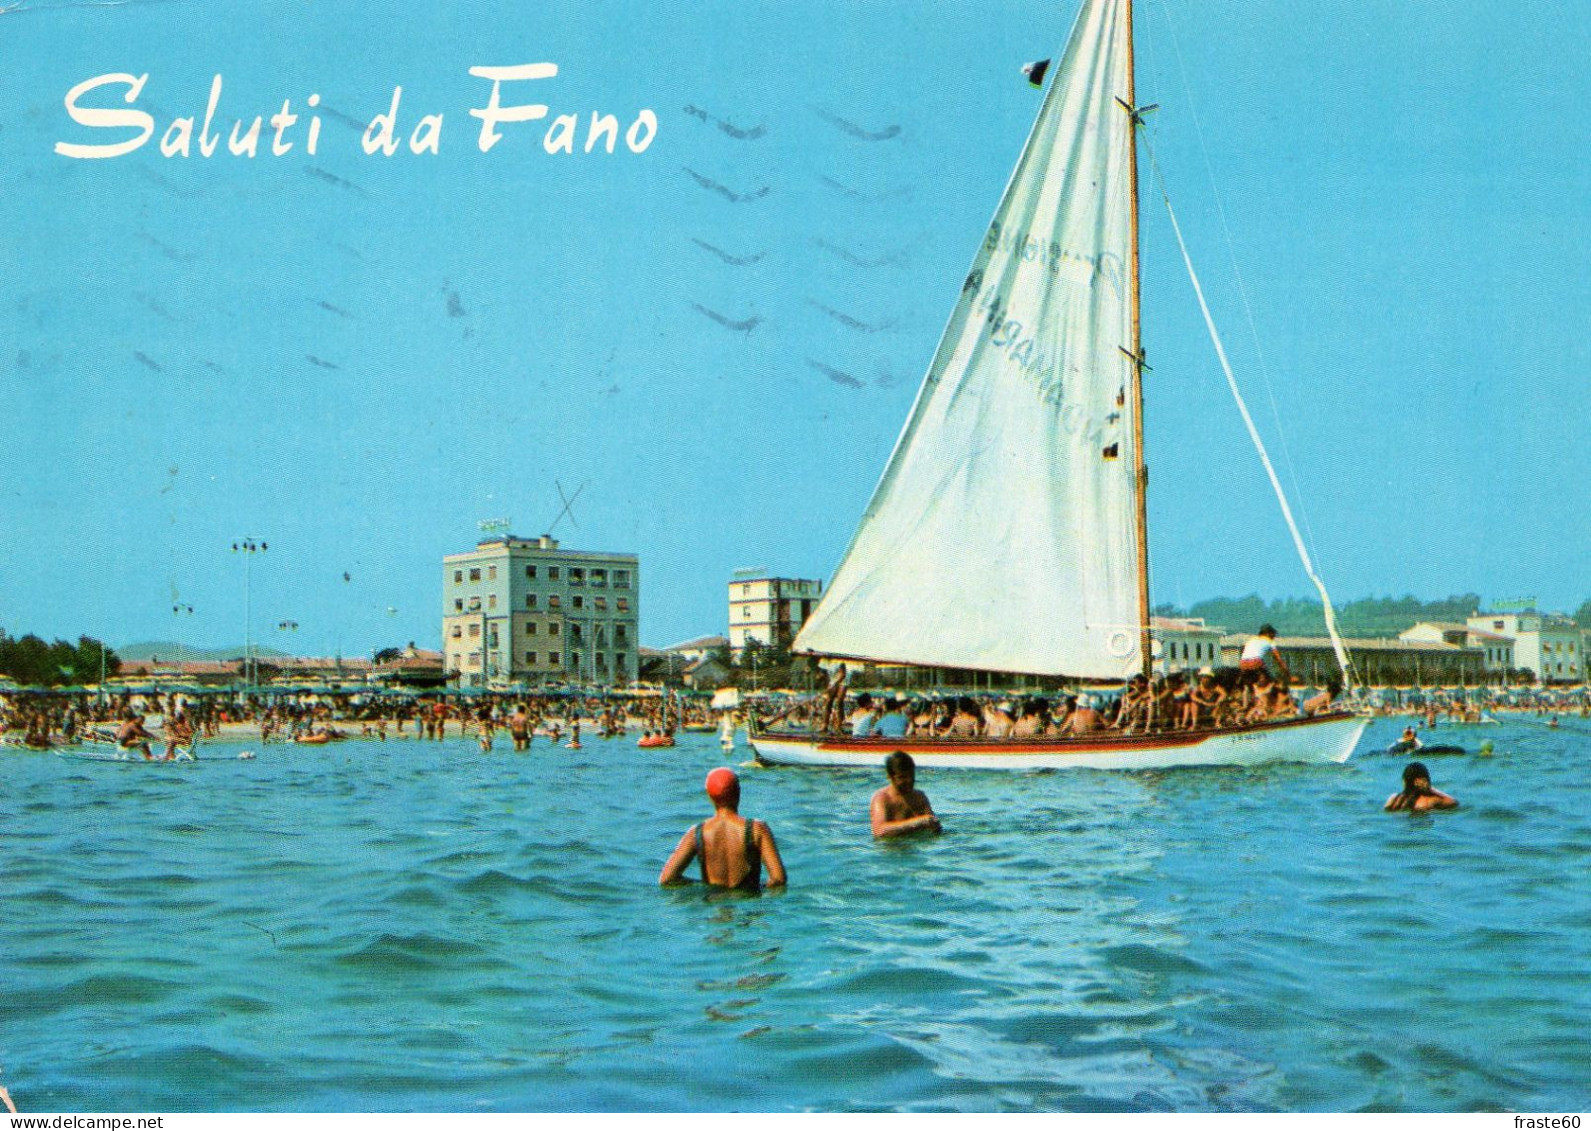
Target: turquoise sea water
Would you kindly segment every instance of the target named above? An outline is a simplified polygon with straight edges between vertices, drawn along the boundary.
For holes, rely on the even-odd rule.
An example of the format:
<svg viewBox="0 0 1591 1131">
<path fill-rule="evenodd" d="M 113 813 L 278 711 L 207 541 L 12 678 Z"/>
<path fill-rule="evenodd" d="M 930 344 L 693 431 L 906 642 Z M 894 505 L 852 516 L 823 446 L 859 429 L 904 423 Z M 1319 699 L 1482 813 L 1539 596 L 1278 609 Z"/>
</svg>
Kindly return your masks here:
<svg viewBox="0 0 1591 1131">
<path fill-rule="evenodd" d="M 706 815 L 701 778 L 721 758 L 714 735 L 686 736 L 674 751 L 638 751 L 632 739 L 482 756 L 472 742 L 350 741 L 324 748 L 213 744 L 197 766 L 106 765 L 19 752 L 0 753 L 0 1081 L 31 1111 L 684 1109 L 1561 1110 L 1591 1107 L 1588 853 L 1591 849 L 1590 722 L 1552 731 L 1527 723 L 1438 730 L 1438 740 L 1498 747 L 1495 758 L 1430 758 L 1436 784 L 1465 803 L 1456 814 L 1383 815 L 1405 759 L 1361 753 L 1345 767 L 1028 775 L 945 771 L 921 779 L 948 828 L 942 838 L 880 846 L 867 835 L 867 803 L 881 776 L 853 770 L 743 769 L 745 811 L 772 823 L 793 881 L 789 891 L 757 897 L 654 887 L 660 864 L 688 824 Z M 1391 743 L 1402 721 L 1373 724 L 1361 751 Z"/>
</svg>

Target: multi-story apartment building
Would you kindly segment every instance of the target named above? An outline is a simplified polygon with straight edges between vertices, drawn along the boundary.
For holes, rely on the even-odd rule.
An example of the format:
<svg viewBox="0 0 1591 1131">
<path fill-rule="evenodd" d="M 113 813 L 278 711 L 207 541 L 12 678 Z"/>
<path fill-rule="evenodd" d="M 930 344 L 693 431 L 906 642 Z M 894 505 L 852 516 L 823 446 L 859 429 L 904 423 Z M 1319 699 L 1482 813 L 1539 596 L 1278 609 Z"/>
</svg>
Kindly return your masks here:
<svg viewBox="0 0 1591 1131">
<path fill-rule="evenodd" d="M 637 555 L 561 549 L 550 535 L 531 540 L 505 535 L 484 539 L 473 551 L 445 556 L 443 583 L 443 648 L 447 672 L 458 674 L 460 685 L 477 687 L 560 682 L 623 684 L 637 679 L 639 651 L 639 572 Z"/>
<path fill-rule="evenodd" d="M 732 651 L 737 655 L 752 639 L 763 645 L 787 646 L 811 615 L 822 595 L 823 583 L 818 580 L 776 578 L 761 569 L 735 570 L 729 585 L 729 640 Z"/>
</svg>

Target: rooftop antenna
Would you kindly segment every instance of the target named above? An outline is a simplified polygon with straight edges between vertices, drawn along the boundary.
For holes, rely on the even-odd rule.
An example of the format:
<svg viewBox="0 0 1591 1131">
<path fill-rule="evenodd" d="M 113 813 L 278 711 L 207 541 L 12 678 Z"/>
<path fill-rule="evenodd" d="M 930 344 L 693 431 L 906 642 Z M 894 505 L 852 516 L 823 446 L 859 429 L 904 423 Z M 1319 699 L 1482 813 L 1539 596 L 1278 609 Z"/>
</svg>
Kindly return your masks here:
<svg viewBox="0 0 1591 1131">
<path fill-rule="evenodd" d="M 566 515 L 572 524 L 578 529 L 578 524 L 572 509 L 575 502 L 588 484 L 589 480 L 581 485 L 572 495 L 566 495 L 560 481 L 554 480 L 563 506 L 558 515 L 547 529 L 546 533 L 550 536 L 558 524 Z"/>
</svg>

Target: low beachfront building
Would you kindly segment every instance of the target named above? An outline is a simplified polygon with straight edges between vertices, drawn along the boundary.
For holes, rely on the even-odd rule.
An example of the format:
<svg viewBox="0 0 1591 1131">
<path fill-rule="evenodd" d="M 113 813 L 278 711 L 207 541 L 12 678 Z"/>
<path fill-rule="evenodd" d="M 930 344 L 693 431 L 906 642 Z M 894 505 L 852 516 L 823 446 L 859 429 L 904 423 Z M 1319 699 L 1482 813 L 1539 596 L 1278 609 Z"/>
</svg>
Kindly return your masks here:
<svg viewBox="0 0 1591 1131">
<path fill-rule="evenodd" d="M 1156 670 L 1164 674 L 1176 672 L 1196 672 L 1202 669 L 1217 667 L 1221 662 L 1221 649 L 1224 629 L 1207 625 L 1202 618 L 1178 618 L 1157 616 L 1152 618 L 1151 631 Z"/>
<path fill-rule="evenodd" d="M 816 608 L 823 591 L 823 582 L 819 580 L 772 577 L 766 569 L 735 570 L 729 583 L 729 639 L 733 654 L 738 657 L 748 643 L 755 641 L 763 645 L 778 647 L 788 646 Z"/>
<path fill-rule="evenodd" d="M 1479 650 L 1483 653 L 1485 670 L 1490 673 L 1504 674 L 1514 667 L 1514 637 L 1505 634 L 1464 624 L 1441 622 L 1420 622 L 1399 634 L 1400 641 L 1441 642 Z"/>
<path fill-rule="evenodd" d="M 1513 641 L 1512 668 L 1531 671 L 1541 683 L 1579 683 L 1586 676 L 1584 632 L 1572 618 L 1558 614 L 1544 614 L 1534 610 L 1517 612 L 1477 612 L 1466 621 L 1469 627 L 1510 637 Z"/>
<path fill-rule="evenodd" d="M 684 641 L 669 646 L 661 651 L 681 658 L 688 664 L 698 662 L 707 657 L 718 653 L 731 643 L 727 637 L 720 635 L 708 635 Z"/>
<path fill-rule="evenodd" d="M 482 540 L 474 550 L 443 558 L 443 646 L 447 671 L 466 687 L 504 686 L 516 683 L 532 685 L 564 682 L 617 685 L 635 681 L 639 667 L 639 566 L 636 554 L 565 550 L 549 534 L 530 540 L 503 534 Z"/>
<path fill-rule="evenodd" d="M 1414 686 L 1474 686 L 1498 682 L 1501 675 L 1488 673 L 1482 650 L 1444 641 L 1389 639 L 1345 638 L 1343 642 L 1358 679 L 1370 685 Z M 1329 637 L 1283 636 L 1275 641 L 1294 677 L 1309 686 L 1320 686 L 1328 678 L 1340 675 L 1339 661 Z M 1222 639 L 1222 659 L 1224 666 L 1237 666 L 1248 634 L 1233 634 Z"/>
</svg>

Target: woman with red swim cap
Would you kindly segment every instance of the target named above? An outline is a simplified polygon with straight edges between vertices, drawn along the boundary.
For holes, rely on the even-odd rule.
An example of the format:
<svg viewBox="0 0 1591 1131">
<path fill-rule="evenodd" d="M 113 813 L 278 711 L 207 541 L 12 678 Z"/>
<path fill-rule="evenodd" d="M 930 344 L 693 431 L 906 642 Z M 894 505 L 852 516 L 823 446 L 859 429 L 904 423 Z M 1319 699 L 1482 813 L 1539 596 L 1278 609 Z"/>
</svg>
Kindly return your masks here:
<svg viewBox="0 0 1591 1131">
<path fill-rule="evenodd" d="M 658 877 L 660 886 L 689 881 L 684 872 L 694 858 L 701 860 L 702 882 L 708 886 L 752 891 L 761 890 L 761 870 L 766 866 L 769 886 L 783 886 L 786 882 L 786 874 L 771 829 L 763 822 L 738 815 L 739 781 L 732 768 L 720 767 L 710 772 L 705 783 L 706 791 L 715 808 L 714 816 L 686 831 Z"/>
</svg>

